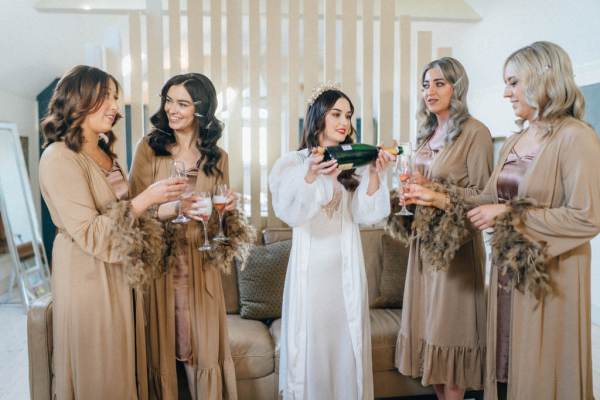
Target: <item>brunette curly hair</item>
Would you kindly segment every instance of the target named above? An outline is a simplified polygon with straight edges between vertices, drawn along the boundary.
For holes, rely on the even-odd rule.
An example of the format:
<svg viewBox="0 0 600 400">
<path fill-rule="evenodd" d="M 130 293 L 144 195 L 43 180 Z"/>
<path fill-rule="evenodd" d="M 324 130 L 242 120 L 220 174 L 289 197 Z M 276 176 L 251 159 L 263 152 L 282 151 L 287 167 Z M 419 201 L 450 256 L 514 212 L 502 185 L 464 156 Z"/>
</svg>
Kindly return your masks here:
<svg viewBox="0 0 600 400">
<path fill-rule="evenodd" d="M 195 127 L 196 131 L 196 145 L 201 154 L 197 167 L 201 167 L 206 176 L 216 175 L 223 176 L 222 172 L 217 165 L 222 156 L 216 142 L 222 137 L 223 123 L 216 118 L 215 113 L 218 104 L 216 90 L 209 78 L 202 74 L 196 73 L 187 73 L 173 76 L 165 83 L 161 90 L 161 103 L 159 109 L 150 119 L 154 128 L 148 135 L 148 143 L 157 156 L 171 156 L 169 147 L 176 143 L 176 137 L 169 123 L 165 108 L 168 90 L 174 85 L 182 85 L 190 95 L 194 104 L 196 119 Z"/>
<path fill-rule="evenodd" d="M 76 152 L 80 151 L 84 140 L 82 124 L 88 115 L 98 110 L 108 94 L 111 80 L 115 85 L 118 94 L 119 85 L 116 79 L 106 72 L 92 66 L 78 65 L 69 70 L 59 81 L 54 91 L 46 114 L 41 123 L 41 130 L 45 139 L 44 148 L 55 142 L 64 142 L 68 148 Z M 115 134 L 111 131 L 104 132 L 105 138 L 99 138 L 99 147 L 113 159 L 117 157 L 112 150 L 116 138 Z M 121 114 L 117 113 L 112 126 L 121 118 Z"/>
</svg>

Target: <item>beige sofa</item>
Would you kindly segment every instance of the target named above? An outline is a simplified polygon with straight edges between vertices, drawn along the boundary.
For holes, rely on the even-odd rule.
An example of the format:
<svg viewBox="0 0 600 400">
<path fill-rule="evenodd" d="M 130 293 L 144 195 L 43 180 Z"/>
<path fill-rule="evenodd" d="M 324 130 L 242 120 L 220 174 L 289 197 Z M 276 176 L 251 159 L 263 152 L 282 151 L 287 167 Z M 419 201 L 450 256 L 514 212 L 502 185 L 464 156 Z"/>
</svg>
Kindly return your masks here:
<svg viewBox="0 0 600 400">
<path fill-rule="evenodd" d="M 278 343 L 280 336 L 280 320 L 275 320 L 269 326 L 265 322 L 240 318 L 239 296 L 237 275 L 235 270 L 230 276 L 223 276 L 223 284 L 228 313 L 228 323 L 230 342 L 236 369 L 239 400 L 266 400 L 277 399 L 279 358 Z M 401 317 L 401 309 L 378 309 L 372 308 L 370 312 L 375 396 L 381 398 L 427 395 L 433 395 L 432 387 L 422 387 L 419 381 L 400 375 L 394 368 L 395 345 Z M 52 324 L 52 300 L 48 297 L 35 303 L 29 312 L 28 321 L 29 362 L 31 398 L 35 400 L 49 400 L 51 396 Z M 379 295 L 379 283 L 382 270 L 382 243 L 383 229 L 361 229 L 361 233 L 369 291 L 369 300 L 371 305 Z M 267 244 L 291 238 L 291 231 L 287 229 L 271 229 L 263 232 L 263 241 Z M 404 247 L 397 262 L 405 267 L 407 251 Z"/>
</svg>

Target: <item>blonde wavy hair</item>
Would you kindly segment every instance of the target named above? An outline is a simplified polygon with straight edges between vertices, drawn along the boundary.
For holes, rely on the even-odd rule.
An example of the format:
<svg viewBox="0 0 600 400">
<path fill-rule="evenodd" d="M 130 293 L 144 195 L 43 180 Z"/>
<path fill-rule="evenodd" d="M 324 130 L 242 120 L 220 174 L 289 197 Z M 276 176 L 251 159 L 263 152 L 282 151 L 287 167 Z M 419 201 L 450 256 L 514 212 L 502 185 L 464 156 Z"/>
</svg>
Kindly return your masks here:
<svg viewBox="0 0 600 400">
<path fill-rule="evenodd" d="M 450 102 L 449 118 L 446 131 L 445 142 L 448 143 L 456 139 L 459 135 L 463 125 L 470 117 L 467 105 L 467 95 L 469 84 L 468 76 L 462 64 L 456 59 L 449 57 L 444 57 L 432 61 L 425 66 L 421 75 L 421 86 L 423 83 L 427 72 L 433 68 L 439 68 L 445 80 L 454 87 Z M 438 125 L 437 116 L 429 111 L 426 104 L 423 96 L 420 101 L 417 116 L 418 124 L 417 141 L 421 143 L 434 132 Z"/>
<path fill-rule="evenodd" d="M 581 120 L 584 116 L 585 106 L 584 96 L 575 82 L 572 64 L 569 56 L 561 47 L 553 43 L 545 41 L 539 41 L 519 49 L 509 55 L 504 64 L 504 72 L 509 65 L 515 70 L 517 77 L 524 86 L 525 97 L 528 105 L 534 109 L 534 115 L 533 120 L 550 123 L 568 116 Z M 515 122 L 522 129 L 525 121 L 519 117 Z"/>
</svg>

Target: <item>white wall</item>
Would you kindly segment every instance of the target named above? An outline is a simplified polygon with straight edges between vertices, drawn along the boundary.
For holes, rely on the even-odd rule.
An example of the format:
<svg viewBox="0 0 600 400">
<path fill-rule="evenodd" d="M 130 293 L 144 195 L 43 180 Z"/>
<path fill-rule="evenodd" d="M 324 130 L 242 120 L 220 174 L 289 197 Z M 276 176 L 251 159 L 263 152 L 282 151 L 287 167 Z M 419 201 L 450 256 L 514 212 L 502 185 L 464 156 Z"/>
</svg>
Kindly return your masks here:
<svg viewBox="0 0 600 400">
<path fill-rule="evenodd" d="M 508 102 L 503 99 L 502 65 L 505 59 L 512 51 L 538 40 L 552 41 L 563 47 L 571 57 L 575 71 L 575 77 L 578 84 L 583 85 L 600 82 L 600 25 L 597 20 L 600 15 L 600 0 L 561 1 L 557 0 L 532 0 L 525 2 L 514 0 L 498 1 L 476 0 L 466 0 L 482 17 L 481 22 L 473 24 L 450 24 L 416 23 L 414 30 L 433 30 L 433 47 L 446 46 L 453 46 L 455 56 L 466 66 L 470 80 L 469 107 L 473 115 L 487 124 L 494 136 L 508 136 L 515 128 L 513 114 Z M 595 323 L 600 324 L 600 237 L 596 237 L 592 242 L 592 317 Z"/>
</svg>

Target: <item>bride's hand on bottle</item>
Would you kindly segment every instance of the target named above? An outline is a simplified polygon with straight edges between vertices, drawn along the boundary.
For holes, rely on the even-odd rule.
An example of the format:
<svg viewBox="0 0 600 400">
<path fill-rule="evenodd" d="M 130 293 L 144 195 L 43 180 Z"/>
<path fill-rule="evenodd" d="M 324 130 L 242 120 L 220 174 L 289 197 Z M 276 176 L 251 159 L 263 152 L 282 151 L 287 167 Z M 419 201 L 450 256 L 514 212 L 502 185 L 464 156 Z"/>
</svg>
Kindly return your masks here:
<svg viewBox="0 0 600 400">
<path fill-rule="evenodd" d="M 323 162 L 324 155 L 317 152 L 314 148 L 309 157 L 308 162 L 308 169 L 304 179 L 308 183 L 313 183 L 316 179 L 318 175 L 330 175 L 338 173 L 337 168 L 338 165 L 336 160 L 331 160 Z"/>
<path fill-rule="evenodd" d="M 381 149 L 382 146 L 380 145 L 380 149 L 378 153 L 378 158 L 370 164 L 370 174 L 380 173 L 384 171 L 391 165 L 395 162 L 395 158 L 396 157 Z"/>
</svg>

